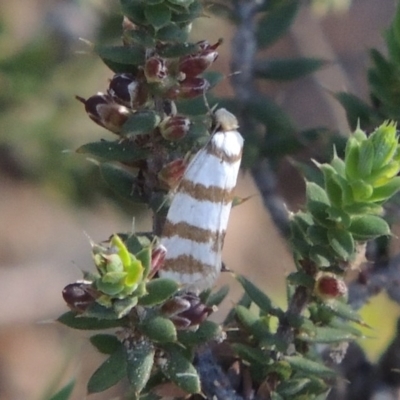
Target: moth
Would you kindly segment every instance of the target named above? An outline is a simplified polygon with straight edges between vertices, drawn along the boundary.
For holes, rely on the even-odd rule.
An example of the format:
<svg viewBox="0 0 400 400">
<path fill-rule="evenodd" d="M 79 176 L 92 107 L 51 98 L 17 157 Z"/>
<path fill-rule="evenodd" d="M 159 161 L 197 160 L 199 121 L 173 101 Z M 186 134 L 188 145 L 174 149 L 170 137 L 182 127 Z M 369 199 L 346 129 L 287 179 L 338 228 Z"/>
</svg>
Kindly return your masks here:
<svg viewBox="0 0 400 400">
<path fill-rule="evenodd" d="M 161 243 L 167 250 L 164 266 L 160 271 L 160 276 L 178 281 L 186 291 L 198 292 L 211 287 L 220 273 L 222 250 L 240 165 L 244 140 L 238 131 L 238 123 L 235 116 L 222 108 L 215 112 L 217 128 L 207 144 L 195 155 L 187 167 L 182 179 L 179 184 L 170 206 L 161 238 Z"/>
</svg>

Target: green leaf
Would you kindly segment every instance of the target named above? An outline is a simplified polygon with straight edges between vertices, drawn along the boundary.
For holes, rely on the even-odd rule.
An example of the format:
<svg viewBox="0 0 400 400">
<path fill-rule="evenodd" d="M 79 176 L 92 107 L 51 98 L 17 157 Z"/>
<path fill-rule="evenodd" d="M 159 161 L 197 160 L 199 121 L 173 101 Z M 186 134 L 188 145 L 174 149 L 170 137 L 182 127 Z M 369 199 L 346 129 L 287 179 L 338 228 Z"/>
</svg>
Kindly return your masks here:
<svg viewBox="0 0 400 400">
<path fill-rule="evenodd" d="M 257 34 L 258 47 L 263 48 L 268 47 L 283 35 L 287 31 L 294 19 L 300 6 L 300 2 L 296 0 L 289 0 L 281 2 L 280 6 L 267 13 L 266 16 L 261 19 L 257 27 L 256 36 Z"/>
<path fill-rule="evenodd" d="M 212 293 L 207 297 L 206 302 L 205 304 L 210 307 L 215 306 L 219 306 L 229 293 L 229 285 L 224 285 L 217 291 Z"/>
<path fill-rule="evenodd" d="M 338 228 L 332 228 L 328 230 L 328 238 L 330 245 L 334 251 L 342 260 L 347 261 L 353 256 L 355 246 L 353 238 L 351 234 L 347 230 Z"/>
<path fill-rule="evenodd" d="M 343 190 L 341 184 L 340 177 L 332 166 L 328 164 L 323 164 L 318 167 L 322 170 L 324 175 L 326 192 L 329 198 L 331 204 L 337 207 L 341 207 L 343 200 Z"/>
<path fill-rule="evenodd" d="M 349 305 L 348 304 L 341 301 L 331 299 L 329 302 L 324 303 L 324 307 L 328 308 L 330 310 L 336 315 L 342 319 L 351 321 L 364 325 L 364 323 L 361 316 Z"/>
<path fill-rule="evenodd" d="M 171 12 L 169 8 L 166 4 L 162 4 L 150 5 L 146 5 L 144 13 L 147 20 L 153 27 L 157 30 L 166 25 L 170 23 L 171 17 Z"/>
<path fill-rule="evenodd" d="M 157 127 L 161 120 L 158 114 L 153 111 L 148 110 L 137 112 L 129 117 L 122 127 L 121 135 L 130 138 L 139 135 L 146 134 L 152 131 Z"/>
<path fill-rule="evenodd" d="M 297 79 L 313 72 L 328 64 L 328 62 L 324 60 L 315 58 L 295 58 L 291 59 L 279 59 L 273 60 L 269 59 L 256 61 L 254 69 L 256 78 L 261 78 L 266 79 L 283 81 Z"/>
<path fill-rule="evenodd" d="M 104 354 L 111 354 L 117 350 L 121 343 L 116 337 L 116 336 L 109 334 L 98 334 L 91 337 L 90 336 L 90 341 L 93 346 L 100 352 Z"/>
<path fill-rule="evenodd" d="M 246 329 L 250 330 L 255 323 L 259 320 L 259 316 L 252 311 L 245 307 L 241 305 L 237 305 L 235 308 L 235 312 L 237 317 L 239 321 Z"/>
<path fill-rule="evenodd" d="M 141 339 L 133 344 L 127 352 L 127 374 L 131 389 L 133 390 L 135 394 L 139 394 L 146 385 L 150 377 L 154 361 L 155 349 L 151 342 L 144 339 Z"/>
<path fill-rule="evenodd" d="M 153 306 L 159 304 L 163 302 L 176 293 L 179 288 L 178 282 L 168 279 L 162 278 L 158 278 L 152 280 L 148 282 L 146 286 L 147 294 L 139 299 L 139 304 L 143 306 Z"/>
<path fill-rule="evenodd" d="M 160 366 L 164 375 L 182 389 L 188 393 L 199 393 L 201 389 L 200 379 L 195 368 L 189 360 L 182 354 L 182 350 L 176 346 L 168 346 L 163 348 L 166 352 L 166 361 Z"/>
<path fill-rule="evenodd" d="M 277 390 L 281 395 L 286 396 L 293 396 L 297 394 L 302 390 L 310 383 L 310 379 L 306 378 L 295 378 L 282 382 L 278 385 Z"/>
<path fill-rule="evenodd" d="M 307 288 L 312 289 L 314 286 L 315 282 L 313 278 L 309 275 L 305 273 L 302 271 L 298 271 L 292 273 L 287 276 L 287 280 L 290 284 L 303 286 Z"/>
<path fill-rule="evenodd" d="M 287 139 L 296 140 L 294 136 L 295 128 L 293 123 L 287 114 L 274 102 L 267 97 L 262 95 L 254 96 L 246 103 L 247 107 L 246 111 L 257 120 L 266 125 L 268 132 L 266 145 L 268 151 L 268 146 L 272 138 L 267 139 L 270 136 L 275 136 L 274 140 L 277 141 L 278 139 L 283 140 L 278 136 L 282 136 Z"/>
<path fill-rule="evenodd" d="M 376 202 L 380 202 L 385 201 L 389 199 L 400 190 L 400 177 L 396 177 L 391 179 L 388 183 L 384 185 L 374 189 L 373 193 L 369 199 L 371 201 Z"/>
<path fill-rule="evenodd" d="M 375 153 L 374 146 L 370 140 L 366 140 L 360 144 L 359 153 L 359 163 L 358 168 L 359 176 L 363 178 L 368 177 L 371 173 L 374 161 Z"/>
<path fill-rule="evenodd" d="M 122 320 L 101 320 L 94 318 L 81 317 L 75 313 L 71 311 L 69 311 L 60 316 L 57 321 L 69 327 L 74 329 L 87 330 L 98 330 L 124 326 L 126 321 Z"/>
<path fill-rule="evenodd" d="M 361 126 L 370 126 L 376 122 L 375 111 L 366 103 L 354 95 L 344 92 L 339 92 L 335 94 L 335 98 L 339 101 L 344 108 L 346 112 L 348 122 L 352 130 L 355 130 L 359 121 Z"/>
<path fill-rule="evenodd" d="M 137 203 L 142 203 L 146 201 L 141 194 L 135 192 L 136 180 L 136 176 L 131 173 L 128 170 L 114 164 L 108 163 L 100 163 L 100 170 L 102 177 L 105 181 L 118 195 L 131 201 Z"/>
<path fill-rule="evenodd" d="M 140 327 L 141 331 L 150 339 L 153 341 L 161 343 L 175 342 L 177 338 L 177 332 L 175 326 L 171 320 L 158 316 L 150 317 L 144 320 Z"/>
<path fill-rule="evenodd" d="M 142 264 L 143 268 L 143 273 L 142 277 L 143 279 L 147 277 L 151 269 L 151 257 L 152 249 L 150 245 L 148 245 L 134 255 Z"/>
<path fill-rule="evenodd" d="M 240 359 L 246 361 L 250 363 L 257 363 L 263 365 L 263 364 L 267 364 L 269 360 L 268 359 L 264 353 L 257 348 L 251 347 L 245 344 L 239 343 L 233 343 L 232 346 L 233 350 L 236 352 Z"/>
<path fill-rule="evenodd" d="M 144 12 L 145 8 L 145 2 L 141 2 L 129 0 L 120 0 L 122 14 L 127 16 L 131 21 L 140 26 L 141 25 L 148 25 L 147 22 Z"/>
<path fill-rule="evenodd" d="M 176 24 L 171 22 L 167 25 L 159 29 L 156 33 L 156 38 L 163 41 L 170 41 L 183 42 L 187 40 L 188 36 L 188 31 L 181 28 Z"/>
<path fill-rule="evenodd" d="M 172 16 L 171 20 L 176 23 L 179 24 L 191 23 L 192 22 L 196 19 L 204 15 L 204 11 L 202 3 L 198 1 L 194 1 L 187 9 L 187 12 L 173 13 Z"/>
<path fill-rule="evenodd" d="M 131 44 L 130 46 L 118 46 L 100 45 L 96 45 L 94 48 L 95 53 L 99 55 L 106 64 L 110 67 L 115 66 L 123 68 L 129 68 L 128 71 L 132 70 L 132 67 L 137 67 L 144 64 L 145 60 L 145 49 L 141 46 Z"/>
<path fill-rule="evenodd" d="M 266 294 L 243 276 L 235 274 L 236 279 L 242 286 L 244 290 L 253 302 L 262 310 L 266 313 L 270 313 L 273 308 L 274 308 L 270 299 Z"/>
<path fill-rule="evenodd" d="M 220 325 L 214 322 L 206 320 L 202 323 L 200 325 L 196 331 L 184 330 L 178 331 L 178 341 L 183 344 L 187 347 L 198 346 L 209 342 L 212 340 L 217 340 L 221 337 L 222 333 L 222 329 Z"/>
<path fill-rule="evenodd" d="M 252 302 L 247 293 L 244 293 L 241 297 L 237 304 L 237 308 L 239 306 L 246 308 L 246 309 L 250 307 Z M 231 308 L 223 323 L 223 325 L 227 325 L 231 323 L 234 319 L 236 315 L 236 308 Z"/>
<path fill-rule="evenodd" d="M 390 228 L 386 221 L 380 217 L 372 215 L 364 215 L 353 218 L 349 228 L 349 232 L 353 235 L 355 240 L 364 241 L 372 239 L 381 236 L 386 235 L 390 235 Z"/>
<path fill-rule="evenodd" d="M 159 49 L 158 53 L 161 57 L 168 58 L 176 58 L 195 53 L 200 50 L 199 46 L 197 44 L 183 43 L 169 43 Z"/>
<path fill-rule="evenodd" d="M 121 345 L 94 373 L 89 380 L 87 387 L 88 394 L 101 392 L 113 386 L 126 376 L 127 372 L 127 364 L 126 351 L 123 345 Z"/>
<path fill-rule="evenodd" d="M 302 356 L 286 356 L 285 359 L 291 366 L 292 368 L 307 374 L 319 376 L 324 377 L 333 377 L 337 374 L 332 369 L 328 368 L 322 364 L 308 359 Z"/>
<path fill-rule="evenodd" d="M 127 163 L 145 159 L 150 155 L 149 151 L 144 149 L 139 148 L 132 142 L 128 140 L 122 141 L 107 141 L 103 141 L 88 143 L 78 148 L 75 152 L 82 154 L 89 154 L 93 156 L 98 157 L 106 161 L 116 161 L 124 163 Z"/>
<path fill-rule="evenodd" d="M 328 220 L 328 211 L 330 207 L 330 202 L 327 194 L 325 190 L 318 185 L 312 182 L 306 182 L 307 210 L 312 214 L 313 218 L 317 220 L 321 225 L 328 227 L 332 226 L 332 222 Z"/>
<path fill-rule="evenodd" d="M 49 400 L 66 400 L 70 399 L 70 397 L 73 391 L 75 384 L 75 380 L 72 380 L 59 391 L 48 399 Z"/>
<path fill-rule="evenodd" d="M 315 327 L 313 332 L 302 332 L 297 335 L 297 338 L 303 341 L 311 343 L 337 343 L 345 341 L 352 341 L 358 338 L 358 337 L 347 331 L 333 328 L 329 327 Z"/>
</svg>

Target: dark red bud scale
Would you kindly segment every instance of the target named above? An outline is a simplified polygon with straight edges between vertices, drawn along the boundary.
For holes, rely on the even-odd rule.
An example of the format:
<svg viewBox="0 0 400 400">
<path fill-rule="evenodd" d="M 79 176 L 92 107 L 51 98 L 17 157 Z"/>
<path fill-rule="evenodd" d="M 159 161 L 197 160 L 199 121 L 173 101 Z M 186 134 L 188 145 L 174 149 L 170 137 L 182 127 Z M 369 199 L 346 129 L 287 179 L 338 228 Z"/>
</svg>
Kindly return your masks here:
<svg viewBox="0 0 400 400">
<path fill-rule="evenodd" d="M 83 282 L 76 282 L 66 286 L 63 290 L 62 293 L 64 300 L 70 308 L 74 311 L 80 312 L 84 312 L 87 308 L 95 302 L 95 297 L 91 293 L 92 289 L 91 284 Z"/>
<path fill-rule="evenodd" d="M 130 110 L 125 106 L 115 103 L 110 95 L 102 93 L 99 93 L 90 97 L 86 100 L 78 96 L 75 97 L 85 105 L 85 109 L 89 117 L 97 124 L 117 134 L 121 131 L 123 125 L 131 114 Z"/>
<path fill-rule="evenodd" d="M 186 169 L 187 163 L 186 159 L 178 159 L 173 161 L 172 161 L 165 165 L 158 174 L 158 178 L 160 182 L 165 184 L 168 189 L 172 189 L 176 187 L 181 180 L 183 176 Z"/>
<path fill-rule="evenodd" d="M 153 56 L 148 59 L 145 64 L 144 71 L 147 82 L 154 83 L 160 82 L 164 80 L 167 76 L 168 72 L 165 60 L 159 57 Z"/>
<path fill-rule="evenodd" d="M 216 49 L 223 41 L 219 41 L 215 44 L 211 46 L 207 41 L 203 41 L 198 43 L 200 51 L 194 54 L 184 56 L 180 59 L 178 69 L 180 72 L 184 73 L 186 77 L 195 77 L 200 74 L 204 72 L 207 68 L 211 66 L 213 62 L 217 59 L 218 55 Z"/>
<path fill-rule="evenodd" d="M 132 107 L 136 100 L 138 96 L 139 88 L 139 83 L 135 76 L 131 74 L 127 73 L 120 73 L 114 75 L 110 82 L 109 86 L 108 93 L 113 99 L 115 101 L 128 107 Z"/>
<path fill-rule="evenodd" d="M 175 86 L 174 86 L 167 91 L 166 96 L 171 99 L 189 99 L 197 97 L 204 94 L 210 87 L 209 83 L 206 79 L 202 78 L 193 77 L 189 77 L 184 80 Z"/>
<path fill-rule="evenodd" d="M 181 139 L 186 136 L 189 131 L 190 127 L 190 120 L 184 116 L 176 115 L 174 116 L 165 118 L 159 125 L 160 132 L 164 139 L 171 141 L 176 141 Z"/>
</svg>

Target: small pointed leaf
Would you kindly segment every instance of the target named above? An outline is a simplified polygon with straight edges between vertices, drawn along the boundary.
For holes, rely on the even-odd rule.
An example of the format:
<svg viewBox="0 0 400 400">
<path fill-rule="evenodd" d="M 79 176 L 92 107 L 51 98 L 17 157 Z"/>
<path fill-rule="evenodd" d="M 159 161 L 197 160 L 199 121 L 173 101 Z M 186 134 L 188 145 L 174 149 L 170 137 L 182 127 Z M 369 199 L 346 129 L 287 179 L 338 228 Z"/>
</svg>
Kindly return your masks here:
<svg viewBox="0 0 400 400">
<path fill-rule="evenodd" d="M 342 330 L 329 327 L 315 327 L 313 332 L 303 332 L 297 335 L 298 339 L 311 343 L 337 343 L 345 341 L 352 341 L 358 338 L 348 331 L 342 331 Z"/>
<path fill-rule="evenodd" d="M 171 12 L 169 7 L 165 4 L 161 3 L 162 4 L 147 5 L 144 12 L 147 20 L 153 27 L 157 30 L 166 25 L 170 22 L 171 18 Z"/>
<path fill-rule="evenodd" d="M 98 334 L 91 337 L 90 336 L 90 341 L 93 346 L 100 352 L 104 354 L 111 354 L 117 350 L 117 349 L 121 344 L 121 343 L 116 337 L 116 336 L 109 334 Z"/>
<path fill-rule="evenodd" d="M 166 352 L 166 362 L 161 365 L 162 371 L 166 377 L 172 381 L 182 389 L 188 393 L 199 393 L 201 389 L 200 379 L 196 370 L 192 364 L 182 353 L 181 349 L 175 346 L 168 346 L 164 348 Z"/>
<path fill-rule="evenodd" d="M 138 148 L 134 143 L 126 140 L 122 142 L 118 141 L 107 141 L 103 141 L 88 143 L 78 148 L 75 152 L 82 154 L 89 154 L 96 157 L 100 158 L 106 161 L 116 161 L 125 163 L 132 162 L 145 159 L 149 156 L 149 152 L 146 150 Z"/>
<path fill-rule="evenodd" d="M 277 390 L 281 395 L 286 396 L 293 396 L 297 394 L 303 389 L 310 383 L 310 379 L 306 378 L 294 378 L 289 380 L 281 382 L 277 388 Z"/>
<path fill-rule="evenodd" d="M 126 351 L 123 345 L 120 345 L 120 347 L 97 369 L 91 377 L 87 385 L 87 390 L 89 394 L 101 392 L 113 386 L 126 376 L 127 372 L 127 366 Z"/>
<path fill-rule="evenodd" d="M 285 359 L 292 367 L 294 369 L 302 372 L 308 374 L 317 376 L 328 377 L 332 377 L 336 375 L 335 371 L 331 369 L 326 367 L 322 364 L 318 362 L 313 361 L 301 356 L 286 356 Z"/>
<path fill-rule="evenodd" d="M 218 340 L 222 334 L 222 330 L 221 326 L 211 321 L 207 320 L 200 324 L 199 328 L 195 331 L 185 330 L 178 331 L 178 341 L 186 346 L 196 346 L 204 344 L 213 340 Z"/>
<path fill-rule="evenodd" d="M 156 112 L 152 111 L 140 111 L 130 116 L 123 126 L 121 134 L 126 137 L 132 137 L 137 135 L 146 134 L 150 132 L 155 129 L 160 122 L 160 118 Z"/>
<path fill-rule="evenodd" d="M 270 299 L 264 292 L 243 276 L 235 274 L 235 277 L 242 286 L 246 293 L 257 306 L 266 313 L 270 313 L 272 308 L 274 308 Z"/>
<path fill-rule="evenodd" d="M 66 400 L 70 399 L 70 397 L 73 391 L 75 384 L 75 380 L 72 380 L 55 394 L 48 399 L 49 400 Z"/>
<path fill-rule="evenodd" d="M 172 321 L 168 319 L 158 316 L 150 317 L 144 321 L 140 326 L 141 331 L 150 339 L 153 341 L 161 343 L 171 342 L 175 342 L 177 338 L 177 334 L 176 329 Z"/>
<path fill-rule="evenodd" d="M 178 282 L 168 279 L 162 278 L 158 278 L 152 280 L 148 282 L 146 286 L 147 294 L 139 299 L 139 304 L 143 306 L 153 306 L 159 304 L 163 302 L 176 293 L 179 288 Z"/>
<path fill-rule="evenodd" d="M 154 362 L 155 349 L 151 342 L 144 339 L 142 339 L 135 343 L 127 352 L 127 375 L 131 386 L 129 387 L 138 395 L 146 385 L 150 377 L 150 376 Z"/>
<path fill-rule="evenodd" d="M 270 46 L 273 43 L 285 33 L 290 26 L 298 10 L 300 3 L 296 0 L 288 0 L 266 14 L 259 22 L 256 34 L 258 43 L 261 48 Z"/>
<path fill-rule="evenodd" d="M 206 301 L 206 305 L 210 307 L 215 306 L 219 306 L 229 293 L 229 285 L 223 285 L 218 291 L 214 292 L 213 292 L 207 297 Z"/>
<path fill-rule="evenodd" d="M 65 313 L 58 318 L 57 321 L 69 327 L 74 329 L 87 330 L 94 330 L 107 329 L 111 328 L 124 326 L 125 322 L 124 320 L 102 320 L 95 318 L 90 318 L 82 317 L 71 311 Z"/>
<path fill-rule="evenodd" d="M 353 234 L 355 240 L 365 241 L 381 236 L 386 235 L 390 235 L 390 228 L 386 221 L 380 217 L 372 215 L 364 215 L 359 217 L 354 217 L 350 225 L 349 230 L 350 233 Z"/>
<path fill-rule="evenodd" d="M 100 166 L 100 171 L 102 176 L 105 181 L 118 195 L 135 203 L 142 203 L 146 200 L 139 193 L 135 192 L 136 180 L 136 176 L 127 170 L 119 166 L 109 163 L 101 163 Z"/>
<path fill-rule="evenodd" d="M 291 59 L 269 59 L 256 61 L 255 66 L 255 76 L 259 78 L 284 81 L 289 80 L 297 79 L 308 74 L 312 73 L 327 64 L 327 61 L 315 58 L 295 58 Z"/>
</svg>

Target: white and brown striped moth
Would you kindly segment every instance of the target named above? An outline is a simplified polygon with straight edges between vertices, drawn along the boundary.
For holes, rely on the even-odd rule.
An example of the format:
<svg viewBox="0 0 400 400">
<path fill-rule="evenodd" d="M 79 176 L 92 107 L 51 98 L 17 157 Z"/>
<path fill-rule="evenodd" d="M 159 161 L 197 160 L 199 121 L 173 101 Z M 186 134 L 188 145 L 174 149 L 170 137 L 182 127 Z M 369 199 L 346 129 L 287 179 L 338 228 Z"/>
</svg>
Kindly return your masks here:
<svg viewBox="0 0 400 400">
<path fill-rule="evenodd" d="M 161 242 L 167 250 L 164 266 L 160 271 L 160 276 L 175 280 L 180 283 L 185 290 L 197 292 L 211 287 L 218 276 L 221 269 L 221 254 L 230 212 L 242 154 L 243 138 L 237 130 L 238 122 L 234 115 L 224 109 L 220 109 L 215 112 L 218 129 L 212 136 L 206 146 L 197 153 L 189 164 L 179 185 L 171 204 L 161 238 Z"/>
</svg>

